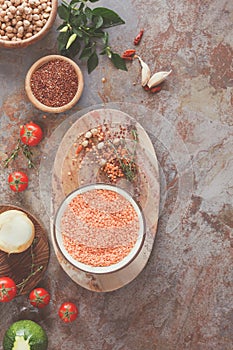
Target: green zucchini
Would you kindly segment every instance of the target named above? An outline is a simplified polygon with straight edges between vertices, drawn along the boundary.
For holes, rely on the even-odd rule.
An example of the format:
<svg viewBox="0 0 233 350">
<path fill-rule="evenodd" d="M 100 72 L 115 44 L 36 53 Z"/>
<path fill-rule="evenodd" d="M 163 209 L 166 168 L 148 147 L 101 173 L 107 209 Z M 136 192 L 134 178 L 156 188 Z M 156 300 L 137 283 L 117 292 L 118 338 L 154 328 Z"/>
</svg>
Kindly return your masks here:
<svg viewBox="0 0 233 350">
<path fill-rule="evenodd" d="M 21 320 L 14 323 L 9 327 L 5 333 L 3 341 L 3 349 L 6 350 L 47 350 L 48 346 L 48 338 L 46 333 L 42 327 L 34 321 L 28 320 Z"/>
</svg>

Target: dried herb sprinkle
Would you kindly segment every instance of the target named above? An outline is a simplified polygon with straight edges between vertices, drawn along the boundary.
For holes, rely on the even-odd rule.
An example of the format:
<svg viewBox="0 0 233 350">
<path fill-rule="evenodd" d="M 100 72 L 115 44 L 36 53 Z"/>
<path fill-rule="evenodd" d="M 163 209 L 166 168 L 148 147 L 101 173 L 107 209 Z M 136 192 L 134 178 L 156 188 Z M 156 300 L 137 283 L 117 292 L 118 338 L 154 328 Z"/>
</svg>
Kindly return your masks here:
<svg viewBox="0 0 233 350">
<path fill-rule="evenodd" d="M 33 73 L 30 82 L 33 95 L 43 104 L 49 107 L 60 107 L 65 105 L 71 101 L 75 95 L 77 91 L 78 87 L 78 78 L 74 68 L 70 63 L 60 59 L 55 59 L 57 60 L 52 60 L 44 64 Z"/>
</svg>

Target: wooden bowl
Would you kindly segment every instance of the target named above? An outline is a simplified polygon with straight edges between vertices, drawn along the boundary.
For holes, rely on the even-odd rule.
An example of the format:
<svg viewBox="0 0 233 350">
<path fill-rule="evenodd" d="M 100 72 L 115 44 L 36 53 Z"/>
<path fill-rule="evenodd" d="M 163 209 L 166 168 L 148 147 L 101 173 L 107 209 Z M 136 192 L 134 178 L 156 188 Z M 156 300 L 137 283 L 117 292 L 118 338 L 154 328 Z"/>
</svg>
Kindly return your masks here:
<svg viewBox="0 0 233 350">
<path fill-rule="evenodd" d="M 48 20 L 42 29 L 36 34 L 29 38 L 21 40 L 22 41 L 12 41 L 4 40 L 0 39 L 0 47 L 11 48 L 21 48 L 26 47 L 32 44 L 33 44 L 43 38 L 48 32 L 54 23 L 57 15 L 58 0 L 51 0 L 52 4 L 52 9 L 49 16 Z"/>
<path fill-rule="evenodd" d="M 30 101 L 35 107 L 44 112 L 53 113 L 61 113 L 66 111 L 70 109 L 77 103 L 80 98 L 82 94 L 84 85 L 84 81 L 82 72 L 77 64 L 72 60 L 66 57 L 59 55 L 50 55 L 41 58 L 32 65 L 28 72 L 26 76 L 25 83 L 25 89 L 28 97 Z M 78 81 L 78 85 L 76 93 L 72 100 L 66 104 L 62 106 L 58 107 L 54 107 L 48 106 L 40 102 L 34 95 L 32 91 L 31 84 L 31 80 L 33 73 L 45 64 L 49 62 L 57 59 L 65 61 L 69 63 L 74 69 L 77 75 Z"/>
</svg>

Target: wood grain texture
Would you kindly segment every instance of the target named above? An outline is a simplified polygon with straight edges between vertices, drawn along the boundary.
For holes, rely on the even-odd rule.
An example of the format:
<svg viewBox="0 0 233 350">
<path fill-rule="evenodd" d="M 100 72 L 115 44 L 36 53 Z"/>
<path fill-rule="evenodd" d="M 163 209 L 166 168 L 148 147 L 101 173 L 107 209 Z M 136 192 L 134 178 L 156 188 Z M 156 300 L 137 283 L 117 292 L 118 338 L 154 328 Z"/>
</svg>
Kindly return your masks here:
<svg viewBox="0 0 233 350">
<path fill-rule="evenodd" d="M 37 271 L 37 272 L 26 281 L 24 287 L 18 286 L 17 287 L 17 295 L 25 294 L 31 291 L 39 282 L 43 276 L 47 268 L 50 253 L 49 244 L 46 233 L 40 222 L 31 214 L 27 211 L 21 208 L 15 206 L 7 205 L 0 205 L 0 213 L 10 210 L 19 210 L 27 214 L 29 218 L 33 223 L 35 227 L 35 237 L 32 245 L 25 251 L 21 253 L 13 254 L 8 254 L 0 250 L 0 276 L 7 276 L 13 279 L 17 285 L 21 283 L 31 275 L 32 271 L 32 265 L 33 263 L 33 271 Z M 42 269 L 38 271 L 36 270 L 40 268 Z"/>
<path fill-rule="evenodd" d="M 153 245 L 156 233 L 159 210 L 160 193 L 159 174 L 157 158 L 152 144 L 148 135 L 139 123 L 133 118 L 127 114 L 118 110 L 112 109 L 100 109 L 88 112 L 74 123 L 66 133 L 58 149 L 55 159 L 52 177 L 52 185 L 53 189 L 52 202 L 53 207 L 52 211 L 54 215 L 61 203 L 69 193 L 82 186 L 98 182 L 98 169 L 94 169 L 94 163 L 88 160 L 84 159 L 85 166 L 80 168 L 81 163 L 78 158 L 75 164 L 73 160 L 79 138 L 85 133 L 92 128 L 96 128 L 100 125 L 106 125 L 112 130 L 114 136 L 116 127 L 123 126 L 136 129 L 138 136 L 138 151 L 137 155 L 140 166 L 140 170 L 138 175 L 140 184 L 140 192 L 135 188 L 134 184 L 127 181 L 117 183 L 118 186 L 129 192 L 139 205 L 143 212 L 146 224 L 145 240 L 140 251 L 133 261 L 125 267 L 117 271 L 104 274 L 88 273 L 77 268 L 70 264 L 62 254 L 57 245 L 55 235 L 56 229 L 51 221 L 52 241 L 59 263 L 65 271 L 75 282 L 84 287 L 93 291 L 104 292 L 114 290 L 122 287 L 134 279 L 144 268 L 149 258 Z"/>
</svg>

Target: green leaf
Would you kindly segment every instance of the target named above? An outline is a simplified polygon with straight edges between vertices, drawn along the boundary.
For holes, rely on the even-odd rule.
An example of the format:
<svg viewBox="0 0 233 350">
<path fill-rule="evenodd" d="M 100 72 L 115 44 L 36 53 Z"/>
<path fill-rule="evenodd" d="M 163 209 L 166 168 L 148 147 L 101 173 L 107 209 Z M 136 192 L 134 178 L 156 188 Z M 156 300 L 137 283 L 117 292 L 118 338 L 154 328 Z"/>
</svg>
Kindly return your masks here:
<svg viewBox="0 0 233 350">
<path fill-rule="evenodd" d="M 82 23 L 82 17 L 80 16 L 74 15 L 73 12 L 70 16 L 70 25 L 73 27 L 79 27 Z"/>
<path fill-rule="evenodd" d="M 85 10 L 85 14 L 88 20 L 89 18 L 90 22 L 92 18 L 92 10 L 88 7 L 86 7 Z"/>
<path fill-rule="evenodd" d="M 85 36 L 84 35 L 83 40 L 86 47 L 90 42 L 90 40 L 89 36 Z"/>
<path fill-rule="evenodd" d="M 70 12 L 70 8 L 69 8 L 63 4 L 59 6 L 58 5 L 58 10 L 57 10 L 59 17 L 67 22 L 69 21 Z"/>
<path fill-rule="evenodd" d="M 87 61 L 88 73 L 89 74 L 97 67 L 99 62 L 98 57 L 96 51 L 94 51 Z"/>
<path fill-rule="evenodd" d="M 65 22 L 64 22 L 56 28 L 59 32 L 60 30 L 61 29 L 68 24 Z"/>
<path fill-rule="evenodd" d="M 79 29 L 73 28 L 73 32 L 76 34 L 77 34 L 78 37 L 82 38 L 83 36 L 83 32 Z"/>
<path fill-rule="evenodd" d="M 80 13 L 84 8 L 85 7 L 84 3 L 81 3 L 80 8 L 79 6 Z"/>
<path fill-rule="evenodd" d="M 103 24 L 104 22 L 103 17 L 99 16 L 94 16 L 93 18 L 93 22 L 94 26 L 96 29 L 100 28 Z"/>
<path fill-rule="evenodd" d="M 66 31 L 68 32 L 60 32 L 57 38 L 58 42 L 65 45 L 63 46 L 66 46 L 66 44 L 70 36 L 70 32 Z"/>
<path fill-rule="evenodd" d="M 81 1 L 79 0 L 72 0 L 70 3 L 71 6 Z"/>
<path fill-rule="evenodd" d="M 97 30 L 94 28 L 92 28 L 89 33 L 90 33 L 93 38 L 95 37 L 96 38 L 103 38 L 104 36 L 104 32 L 102 30 L 98 29 Z"/>
<path fill-rule="evenodd" d="M 122 59 L 120 55 L 116 53 L 113 53 L 113 51 L 110 58 L 112 62 L 116 68 L 122 70 L 127 71 L 127 69 L 124 59 Z"/>
<path fill-rule="evenodd" d="M 94 14 L 92 15 L 101 16 L 103 19 L 103 23 L 102 28 L 106 28 L 119 25 L 121 24 L 125 24 L 124 20 L 115 12 L 112 10 L 103 7 L 99 7 L 94 9 L 93 9 L 92 13 Z"/>
<path fill-rule="evenodd" d="M 88 0 L 92 3 L 99 1 L 100 0 Z"/>
<path fill-rule="evenodd" d="M 93 47 L 91 46 L 87 47 L 85 47 L 82 51 L 80 57 L 79 55 L 79 59 L 89 58 L 91 56 L 93 49 Z"/>
<path fill-rule="evenodd" d="M 72 58 L 76 56 L 79 52 L 81 47 L 80 42 L 77 40 L 75 40 L 67 51 L 67 56 Z"/>
</svg>

